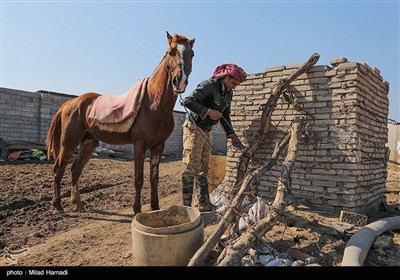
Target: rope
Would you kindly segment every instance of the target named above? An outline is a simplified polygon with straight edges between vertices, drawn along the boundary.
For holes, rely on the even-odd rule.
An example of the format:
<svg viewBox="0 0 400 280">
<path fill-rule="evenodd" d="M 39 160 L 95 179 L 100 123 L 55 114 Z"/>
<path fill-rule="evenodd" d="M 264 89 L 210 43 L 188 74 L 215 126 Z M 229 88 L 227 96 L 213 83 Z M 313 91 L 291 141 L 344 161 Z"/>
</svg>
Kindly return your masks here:
<svg viewBox="0 0 400 280">
<path fill-rule="evenodd" d="M 202 136 L 206 141 L 208 145 L 210 145 L 211 148 L 214 154 L 216 151 L 216 150 L 210 142 L 206 136 L 204 131 L 199 127 L 198 126 L 192 116 L 184 105 L 183 102 L 184 101 L 181 95 L 179 95 L 180 99 L 180 101 L 179 101 L 181 105 L 185 110 L 191 123 L 195 125 L 195 126 L 199 128 Z M 234 131 L 233 127 L 231 126 L 224 116 L 221 116 L 222 120 L 224 120 L 226 124 L 231 130 L 232 131 Z M 241 151 L 245 150 L 245 146 L 241 143 L 240 143 L 236 146 L 234 147 L 238 148 Z M 233 145 L 231 145 L 226 149 L 228 149 Z"/>
<path fill-rule="evenodd" d="M 184 101 L 181 95 L 179 95 L 180 99 L 180 101 L 179 101 L 181 105 L 184 109 L 186 112 L 191 123 L 196 126 L 199 130 L 201 135 L 205 141 L 211 148 L 211 149 L 214 154 L 216 153 L 216 149 L 215 148 L 209 140 L 207 136 L 203 130 L 199 127 L 198 126 L 193 118 L 193 117 L 189 112 L 186 107 L 185 105 L 184 107 L 183 101 Z"/>
</svg>

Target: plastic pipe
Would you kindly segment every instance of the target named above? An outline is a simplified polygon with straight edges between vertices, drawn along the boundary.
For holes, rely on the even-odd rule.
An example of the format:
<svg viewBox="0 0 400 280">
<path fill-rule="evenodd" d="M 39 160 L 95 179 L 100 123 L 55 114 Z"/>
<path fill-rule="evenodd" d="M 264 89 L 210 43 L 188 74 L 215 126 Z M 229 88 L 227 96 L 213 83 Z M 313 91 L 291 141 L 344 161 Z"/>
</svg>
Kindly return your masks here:
<svg viewBox="0 0 400 280">
<path fill-rule="evenodd" d="M 382 219 L 369 224 L 362 228 L 353 235 L 347 243 L 345 248 L 341 266 L 362 266 L 371 246 L 377 237 L 383 233 L 387 231 L 393 230 L 400 229 L 400 216 L 396 216 Z"/>
</svg>

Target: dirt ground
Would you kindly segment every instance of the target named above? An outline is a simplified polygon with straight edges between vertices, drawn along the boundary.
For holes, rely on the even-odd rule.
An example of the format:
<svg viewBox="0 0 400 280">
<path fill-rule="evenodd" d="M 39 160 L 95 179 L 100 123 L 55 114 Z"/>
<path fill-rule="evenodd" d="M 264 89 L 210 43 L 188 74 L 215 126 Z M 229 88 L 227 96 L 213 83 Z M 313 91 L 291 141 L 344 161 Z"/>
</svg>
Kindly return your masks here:
<svg viewBox="0 0 400 280">
<path fill-rule="evenodd" d="M 134 194 L 133 162 L 113 159 L 91 159 L 85 168 L 80 181 L 82 200 L 85 204 L 86 212 L 72 212 L 69 201 L 70 189 L 70 172 L 68 168 L 62 182 L 62 202 L 67 214 L 62 216 L 53 214 L 51 208 L 52 182 L 52 163 L 46 163 L 27 161 L 16 161 L 10 164 L 0 164 L 0 249 L 5 252 L 6 248 L 14 250 L 28 247 L 28 253 L 15 256 L 17 264 L 13 264 L 1 257 L 0 266 L 4 267 L 17 266 L 132 266 L 132 257 L 131 222 L 133 218 L 132 206 Z M 299 205 L 293 204 L 287 207 L 286 224 L 279 224 L 266 234 L 266 240 L 277 250 L 285 252 L 290 248 L 295 248 L 308 255 L 315 257 L 317 263 L 322 266 L 340 266 L 348 236 L 342 236 L 332 227 L 332 223 L 340 224 L 338 215 L 315 211 L 302 200 Z M 181 202 L 181 176 L 183 165 L 179 159 L 164 159 L 160 168 L 159 192 L 161 209 Z M 390 246 L 371 248 L 364 265 L 375 266 L 400 266 L 400 230 L 384 233 L 390 242 Z M 377 212 L 375 216 L 370 216 L 368 223 L 383 217 L 399 215 L 400 165 L 388 164 L 387 197 L 387 212 Z M 149 211 L 149 163 L 145 162 L 145 183 L 142 193 L 142 211 Z M 219 249 L 215 248 L 205 265 L 212 266 Z M 346 230 L 350 234 L 359 230 L 357 226 L 347 226 Z M 205 238 L 209 236 L 215 225 L 205 227 Z"/>
</svg>

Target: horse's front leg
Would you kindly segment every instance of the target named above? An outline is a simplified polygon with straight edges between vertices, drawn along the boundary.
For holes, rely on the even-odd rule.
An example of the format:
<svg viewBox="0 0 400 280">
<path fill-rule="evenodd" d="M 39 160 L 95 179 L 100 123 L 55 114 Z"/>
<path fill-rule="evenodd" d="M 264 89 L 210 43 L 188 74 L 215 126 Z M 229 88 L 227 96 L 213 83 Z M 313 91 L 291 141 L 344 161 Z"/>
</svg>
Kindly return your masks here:
<svg viewBox="0 0 400 280">
<path fill-rule="evenodd" d="M 151 148 L 150 174 L 151 190 L 151 209 L 154 210 L 159 210 L 158 186 L 159 176 L 159 167 L 161 155 L 163 151 L 164 147 L 164 143 Z"/>
<path fill-rule="evenodd" d="M 141 211 L 141 192 L 143 184 L 143 178 L 144 158 L 145 150 L 143 146 L 138 145 L 134 145 L 134 157 L 135 175 L 134 173 L 135 181 L 135 195 L 133 209 L 135 214 L 140 213 Z"/>
</svg>

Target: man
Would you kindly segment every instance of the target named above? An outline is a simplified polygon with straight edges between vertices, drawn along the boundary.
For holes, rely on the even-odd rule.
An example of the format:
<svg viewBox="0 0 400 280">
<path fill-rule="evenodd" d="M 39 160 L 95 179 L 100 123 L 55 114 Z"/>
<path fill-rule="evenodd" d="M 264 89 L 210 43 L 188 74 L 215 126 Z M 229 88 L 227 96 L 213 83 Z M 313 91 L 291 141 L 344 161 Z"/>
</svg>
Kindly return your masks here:
<svg viewBox="0 0 400 280">
<path fill-rule="evenodd" d="M 212 137 L 211 130 L 213 126 L 220 122 L 226 134 L 227 138 L 231 140 L 232 145 L 236 147 L 243 147 L 231 124 L 230 114 L 232 97 L 234 89 L 245 80 L 247 75 L 243 69 L 234 64 L 223 64 L 216 68 L 211 78 L 200 83 L 190 96 L 186 97 L 183 102 L 184 106 L 189 109 L 186 119 L 183 125 L 183 162 L 186 167 L 182 175 L 182 191 L 183 205 L 187 206 L 191 206 L 192 200 L 193 187 L 196 181 L 196 194 L 199 204 L 199 210 L 203 212 L 215 210 L 215 206 L 210 202 L 208 188 L 208 167 L 211 150 Z"/>
</svg>

